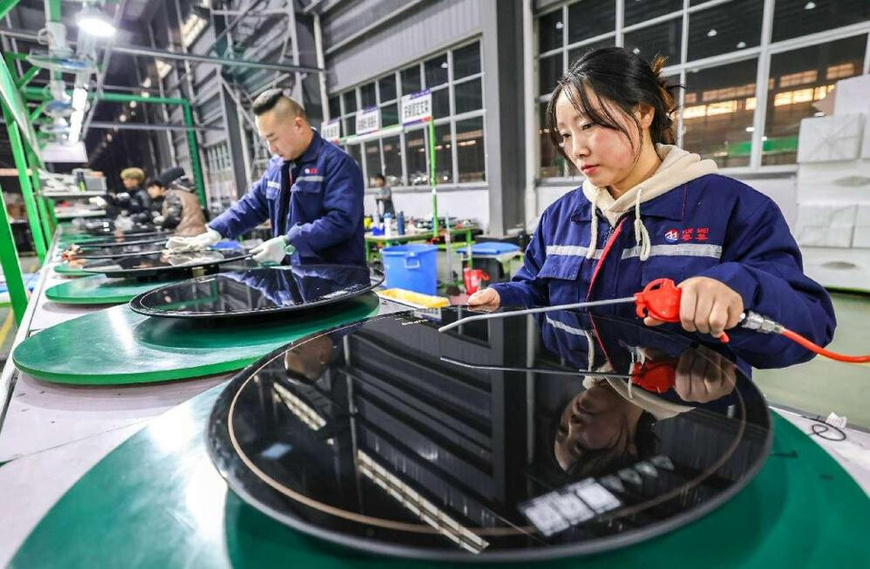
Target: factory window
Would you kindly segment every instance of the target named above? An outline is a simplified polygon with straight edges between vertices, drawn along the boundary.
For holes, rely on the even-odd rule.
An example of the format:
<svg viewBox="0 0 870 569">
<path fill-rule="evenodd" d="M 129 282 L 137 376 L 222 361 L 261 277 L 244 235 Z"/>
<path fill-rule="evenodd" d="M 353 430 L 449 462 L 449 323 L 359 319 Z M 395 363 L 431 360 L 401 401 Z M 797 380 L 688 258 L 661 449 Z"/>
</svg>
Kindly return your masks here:
<svg viewBox="0 0 870 569">
<path fill-rule="evenodd" d="M 774 42 L 855 24 L 866 23 L 870 18 L 870 3 L 866 0 L 819 0 L 815 2 L 804 0 L 776 0 L 775 4 L 772 37 Z"/>
<path fill-rule="evenodd" d="M 665 71 L 670 81 L 687 87 L 679 93 L 681 107 L 677 114 L 677 143 L 727 168 L 794 164 L 800 120 L 819 113 L 812 105 L 828 94 L 837 80 L 865 73 L 870 63 L 870 52 L 867 45 L 870 28 L 870 3 L 865 0 L 837 0 L 809 2 L 805 0 L 778 0 L 766 3 L 756 0 L 690 0 L 687 8 L 683 0 L 570 0 L 548 8 L 536 16 L 536 38 L 535 77 L 540 160 L 537 173 L 542 178 L 557 179 L 574 177 L 571 165 L 552 147 L 545 129 L 545 110 L 556 83 L 572 63 L 589 50 L 619 44 L 651 61 L 657 55 L 666 56 Z M 770 39 L 764 43 L 762 26 L 767 8 Z M 758 71 L 769 68 L 769 75 L 759 83 Z M 765 126 L 763 134 L 755 131 L 762 122 Z M 757 101 L 767 101 L 760 109 Z"/>
<path fill-rule="evenodd" d="M 688 60 L 692 61 L 754 47 L 760 46 L 763 11 L 763 3 L 756 0 L 737 0 L 722 5 L 689 14 Z"/>
<path fill-rule="evenodd" d="M 735 63 L 688 72 L 685 80 L 686 100 L 697 101 L 694 105 L 685 104 L 683 115 L 684 143 L 686 148 L 715 160 L 720 167 L 749 166 L 754 116 L 757 67 L 757 58 Z M 678 77 L 671 82 L 678 81 Z"/>
<path fill-rule="evenodd" d="M 666 65 L 680 64 L 681 58 L 682 34 L 682 18 L 676 18 L 652 26 L 646 27 L 629 32 L 624 34 L 624 46 L 646 60 L 651 61 L 658 56 L 666 57 Z"/>
<path fill-rule="evenodd" d="M 821 99 L 831 91 L 838 79 L 859 74 L 863 67 L 867 44 L 867 35 L 862 35 L 771 55 L 770 77 L 774 86 L 770 89 L 767 102 L 762 163 L 766 165 L 795 163 L 800 122 L 803 118 L 812 117 L 817 112 L 813 103 Z M 837 69 L 836 78 L 830 77 L 830 71 L 832 67 Z"/>
<path fill-rule="evenodd" d="M 431 160 L 428 125 L 415 125 L 406 130 L 388 129 L 398 124 L 401 97 L 427 88 L 431 92 L 435 127 L 435 168 L 438 185 L 485 182 L 483 78 L 479 41 L 475 41 L 444 52 L 437 53 L 423 60 L 340 94 L 343 103 L 342 116 L 348 125 L 355 117 L 356 109 L 349 111 L 348 103 L 359 101 L 364 108 L 374 99 L 381 110 L 381 129 L 387 132 L 360 136 L 349 141 L 348 150 L 360 163 L 369 187 L 374 186 L 376 173 L 383 172 L 392 187 L 426 186 L 430 184 Z M 352 130 L 344 130 L 344 136 L 354 135 Z"/>
</svg>

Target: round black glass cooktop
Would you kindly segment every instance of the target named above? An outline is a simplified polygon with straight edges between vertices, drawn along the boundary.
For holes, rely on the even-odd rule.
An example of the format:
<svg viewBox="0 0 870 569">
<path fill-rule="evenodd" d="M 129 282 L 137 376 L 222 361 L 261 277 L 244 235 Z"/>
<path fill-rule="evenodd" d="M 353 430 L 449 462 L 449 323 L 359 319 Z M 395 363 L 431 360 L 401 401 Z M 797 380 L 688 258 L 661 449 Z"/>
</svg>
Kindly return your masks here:
<svg viewBox="0 0 870 569">
<path fill-rule="evenodd" d="M 308 309 L 346 300 L 372 290 L 384 281 L 383 274 L 365 267 L 338 265 L 309 265 L 305 266 L 278 266 L 204 276 L 154 289 L 140 295 L 131 300 L 130 305 L 134 311 L 151 316 L 197 318 L 234 317 L 259 316 Z"/>
<path fill-rule="evenodd" d="M 99 236 L 106 235 L 116 235 L 120 234 L 131 235 L 153 233 L 159 228 L 153 224 L 135 223 L 131 226 L 125 229 L 117 228 L 113 220 L 105 219 L 100 220 L 91 220 L 85 221 L 80 225 L 86 233 Z"/>
<path fill-rule="evenodd" d="M 208 443 L 212 459 L 232 490 L 250 504 L 281 523 L 334 542 L 380 554 L 459 561 L 524 561 L 592 553 L 623 546 L 672 530 L 712 510 L 744 487 L 760 468 L 772 442 L 769 411 L 757 388 L 727 357 L 686 337 L 645 327 L 639 322 L 575 312 L 558 312 L 469 323 L 442 334 L 436 329 L 469 312 L 454 307 L 385 315 L 304 338 L 261 359 L 235 377 L 217 402 L 210 420 Z"/>
<path fill-rule="evenodd" d="M 109 277 L 140 277 L 157 275 L 165 273 L 186 273 L 198 267 L 215 267 L 219 264 L 235 261 L 247 258 L 251 255 L 242 249 L 223 249 L 221 250 L 208 250 L 190 253 L 167 253 L 161 252 L 107 260 L 101 259 L 85 259 L 74 263 L 85 272 L 105 274 Z"/>
</svg>

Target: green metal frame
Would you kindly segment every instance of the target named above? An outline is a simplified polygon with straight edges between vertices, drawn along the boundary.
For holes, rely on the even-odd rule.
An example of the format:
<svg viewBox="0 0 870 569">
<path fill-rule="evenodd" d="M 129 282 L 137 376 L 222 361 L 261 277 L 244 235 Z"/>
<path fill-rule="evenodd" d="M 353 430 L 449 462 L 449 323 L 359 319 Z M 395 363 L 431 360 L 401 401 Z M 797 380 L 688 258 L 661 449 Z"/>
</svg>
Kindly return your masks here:
<svg viewBox="0 0 870 569">
<path fill-rule="evenodd" d="M 103 93 L 97 98 L 94 93 L 89 93 L 89 99 L 93 100 L 97 99 L 102 101 L 123 103 L 128 102 L 134 102 L 146 104 L 157 104 L 178 105 L 182 107 L 185 125 L 189 128 L 187 136 L 190 152 L 192 172 L 202 207 L 207 207 L 203 173 L 199 153 L 199 149 L 195 132 L 191 128 L 195 126 L 193 117 L 192 106 L 188 100 L 180 98 L 160 97 L 146 97 L 139 95 L 115 93 Z M 25 87 L 22 92 L 26 99 L 34 101 L 46 101 L 50 98 L 41 88 Z"/>
<path fill-rule="evenodd" d="M 33 189 L 31 176 L 27 173 L 32 170 L 27 158 L 28 154 L 23 144 L 17 123 L 12 118 L 11 113 L 4 107 L 3 112 L 15 165 L 18 172 L 19 182 L 24 201 L 35 249 L 41 264 L 45 258 L 49 241 L 44 233 L 43 227 L 40 221 L 40 215 Z"/>
</svg>

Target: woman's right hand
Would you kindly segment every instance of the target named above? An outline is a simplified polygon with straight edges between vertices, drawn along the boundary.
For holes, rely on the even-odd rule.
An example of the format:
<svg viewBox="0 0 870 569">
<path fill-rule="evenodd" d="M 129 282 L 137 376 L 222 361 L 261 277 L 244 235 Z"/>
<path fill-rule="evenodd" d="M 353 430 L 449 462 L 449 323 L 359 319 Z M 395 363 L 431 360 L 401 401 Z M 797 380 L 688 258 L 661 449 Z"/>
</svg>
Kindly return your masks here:
<svg viewBox="0 0 870 569">
<path fill-rule="evenodd" d="M 492 288 L 486 288 L 476 292 L 469 297 L 468 302 L 468 307 L 484 311 L 495 311 L 500 305 L 500 297 L 497 291 Z"/>
</svg>

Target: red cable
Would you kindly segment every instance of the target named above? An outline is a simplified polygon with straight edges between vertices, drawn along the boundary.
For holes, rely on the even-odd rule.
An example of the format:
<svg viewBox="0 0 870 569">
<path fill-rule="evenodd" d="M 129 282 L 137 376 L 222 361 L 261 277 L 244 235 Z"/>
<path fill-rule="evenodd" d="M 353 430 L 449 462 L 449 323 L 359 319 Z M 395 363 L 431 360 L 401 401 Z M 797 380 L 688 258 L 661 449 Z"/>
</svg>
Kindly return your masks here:
<svg viewBox="0 0 870 569">
<path fill-rule="evenodd" d="M 804 347 L 822 356 L 838 361 L 850 363 L 870 363 L 870 355 L 854 356 L 849 356 L 836 353 L 825 349 L 813 343 L 799 334 L 787 329 L 783 328 L 780 334 L 786 337 Z"/>
</svg>

